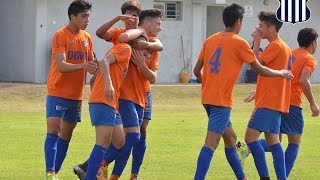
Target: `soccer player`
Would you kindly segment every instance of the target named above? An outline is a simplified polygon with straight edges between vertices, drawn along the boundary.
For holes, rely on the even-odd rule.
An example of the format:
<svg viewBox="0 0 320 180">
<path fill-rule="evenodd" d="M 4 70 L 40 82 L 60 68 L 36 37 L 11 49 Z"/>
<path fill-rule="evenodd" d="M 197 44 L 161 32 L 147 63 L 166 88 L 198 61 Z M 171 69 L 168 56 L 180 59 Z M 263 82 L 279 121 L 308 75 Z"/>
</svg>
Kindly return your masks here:
<svg viewBox="0 0 320 180">
<path fill-rule="evenodd" d="M 267 143 L 271 150 L 274 162 L 275 171 L 278 179 L 282 180 L 287 179 L 286 174 L 284 153 L 281 145 L 279 141 L 280 124 L 281 120 L 281 114 L 289 112 L 290 90 L 290 81 L 282 78 L 271 78 L 258 76 L 256 94 L 255 108 L 249 122 L 245 135 L 245 140 L 253 156 L 257 170 L 261 179 L 270 179 L 264 151 L 259 142 L 258 139 L 261 133 L 264 132 Z M 279 36 L 278 32 L 282 26 L 282 22 L 278 21 L 274 12 L 261 11 L 258 16 L 260 21 L 259 26 L 253 33 L 254 44 L 253 51 L 260 62 L 268 68 L 277 69 L 288 69 L 288 65 L 291 54 L 291 50 Z M 266 39 L 270 42 L 264 52 L 259 54 L 259 49 L 261 39 Z"/>
<path fill-rule="evenodd" d="M 147 92 L 145 87 L 148 82 L 154 83 L 157 77 L 158 63 L 158 52 L 153 51 L 150 58 L 144 58 L 133 52 L 132 63 L 129 64 L 128 75 L 125 79 L 125 82 L 121 88 L 119 102 L 119 111 L 121 115 L 126 133 L 126 142 L 124 146 L 116 159 L 114 168 L 110 179 L 118 179 L 122 173 L 126 165 L 132 149 L 134 146 L 133 155 L 133 162 L 131 179 L 135 179 L 138 174 L 143 158 L 145 150 L 145 137 L 140 138 L 140 128 L 142 121 L 144 108 L 146 101 L 146 94 Z M 161 29 L 161 19 L 163 15 L 162 11 L 155 9 L 148 9 L 142 11 L 139 17 L 139 28 L 144 29 L 149 37 L 157 37 Z M 161 43 L 159 40 L 155 41 L 149 44 L 153 45 Z M 141 44 L 131 45 L 136 48 L 141 48 Z M 143 47 L 150 47 L 147 45 L 143 45 Z M 154 51 L 157 48 L 153 48 Z M 109 159 L 108 164 L 110 161 L 110 157 Z"/>
<path fill-rule="evenodd" d="M 59 171 L 66 156 L 72 133 L 78 122 L 81 122 L 81 102 L 82 100 L 86 76 L 86 72 L 93 73 L 97 70 L 97 64 L 93 60 L 92 40 L 89 34 L 85 30 L 89 22 L 91 3 L 83 0 L 76 0 L 71 3 L 68 9 L 69 24 L 55 32 L 52 41 L 52 61 L 48 77 L 47 88 L 46 110 L 47 126 L 47 133 L 44 145 L 44 149 L 46 166 L 46 175 L 45 179 L 57 179 L 55 174 Z"/>
<path fill-rule="evenodd" d="M 146 98 L 142 123 L 140 127 L 140 134 L 141 132 L 140 141 L 133 147 L 132 154 L 132 164 L 131 175 L 130 179 L 137 179 L 144 157 L 146 150 L 147 146 L 146 141 L 147 131 L 147 127 L 151 119 L 152 105 L 152 101 L 151 88 L 150 83 L 155 83 L 157 76 L 157 72 L 159 69 L 159 51 L 161 47 L 156 50 L 151 50 L 151 57 L 145 58 L 145 62 L 143 61 L 138 61 L 143 64 L 139 65 L 144 67 L 144 64 L 156 75 L 151 78 L 145 78 L 144 80 L 146 92 Z M 149 44 L 143 42 L 144 44 L 141 43 L 137 44 L 132 44 L 133 47 L 138 48 L 147 48 L 151 49 L 154 44 L 159 43 L 158 35 L 161 30 L 161 20 L 163 16 L 163 13 L 157 9 L 148 9 L 142 11 L 139 17 L 140 23 L 139 27 L 145 29 L 149 37 Z M 147 76 L 147 72 L 143 74 Z M 133 59 L 138 59 L 137 57 Z"/>
<path fill-rule="evenodd" d="M 116 118 L 121 118 L 117 115 L 118 103 L 118 99 L 120 95 L 120 88 L 123 81 L 127 73 L 130 57 L 131 59 L 131 48 L 128 44 L 124 43 L 119 43 L 111 48 L 110 50 L 99 63 L 100 71 L 97 75 L 96 79 L 93 85 L 91 95 L 89 101 L 89 108 L 92 125 L 95 126 L 96 132 L 96 143 L 94 147 L 88 160 L 88 168 L 87 173 L 85 179 L 95 179 L 101 163 L 104 158 L 106 152 L 106 148 L 109 146 L 111 139 L 113 128 L 116 122 Z M 140 52 L 147 54 L 146 48 Z M 146 36 L 144 40 L 147 40 Z M 138 38 L 139 41 L 142 38 Z"/>
<path fill-rule="evenodd" d="M 247 41 L 237 35 L 241 31 L 243 15 L 245 11 L 243 7 L 237 4 L 231 4 L 223 9 L 223 20 L 225 27 L 224 31 L 211 35 L 204 43 L 202 48 L 196 65 L 194 69 L 194 73 L 198 80 L 202 81 L 202 103 L 207 113 L 209 120 L 208 125 L 208 129 L 204 144 L 200 152 L 197 163 L 197 167 L 194 178 L 196 180 L 204 180 L 210 165 L 210 162 L 222 136 L 224 140 L 226 157 L 236 176 L 240 180 L 246 179 L 239 159 L 237 155 L 236 146 L 236 135 L 231 125 L 230 116 L 232 104 L 232 94 L 235 83 L 244 62 L 247 63 L 261 75 L 277 77 L 292 78 L 292 74 L 287 70 L 283 70 L 279 71 L 270 69 L 262 66 L 256 58 Z"/>
<path fill-rule="evenodd" d="M 291 67 L 294 78 L 292 81 L 291 87 L 290 104 L 289 114 L 283 114 L 281 117 L 281 121 L 280 132 L 288 135 L 288 145 L 285 154 L 286 176 L 288 177 L 297 157 L 303 131 L 304 123 L 304 119 L 302 113 L 302 92 L 305 95 L 309 103 L 313 118 L 319 116 L 319 107 L 316 102 L 314 97 L 312 91 L 310 80 L 311 75 L 314 71 L 317 65 L 317 61 L 312 55 L 316 52 L 317 46 L 318 33 L 314 29 L 310 28 L 304 28 L 299 31 L 297 39 L 299 46 L 299 48 L 292 50 L 292 67 Z M 260 139 L 259 141 L 266 153 L 271 151 L 265 139 Z M 246 102 L 250 102 L 256 97 L 254 92 L 244 100 Z"/>
</svg>

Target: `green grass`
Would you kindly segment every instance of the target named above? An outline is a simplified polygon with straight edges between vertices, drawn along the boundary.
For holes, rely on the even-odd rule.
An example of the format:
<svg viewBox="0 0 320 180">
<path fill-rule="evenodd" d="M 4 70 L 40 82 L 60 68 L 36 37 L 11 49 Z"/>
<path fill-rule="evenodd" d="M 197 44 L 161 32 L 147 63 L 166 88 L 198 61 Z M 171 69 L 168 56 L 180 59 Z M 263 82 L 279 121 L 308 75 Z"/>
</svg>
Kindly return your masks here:
<svg viewBox="0 0 320 180">
<path fill-rule="evenodd" d="M 141 179 L 154 180 L 162 179 L 177 180 L 192 180 L 195 170 L 197 157 L 204 141 L 207 125 L 207 118 L 200 101 L 200 86 L 156 86 L 152 88 L 154 106 L 153 117 L 148 130 L 148 148 L 143 166 L 141 170 Z M 1 101 L 0 112 L 0 136 L 1 140 L 0 147 L 0 179 L 41 179 L 44 175 L 44 161 L 43 144 L 46 132 L 45 105 L 46 87 L 42 85 L 16 84 L 0 84 L 0 97 Z M 320 175 L 318 168 L 320 157 L 318 140 L 320 136 L 320 123 L 319 118 L 311 118 L 308 103 L 304 103 L 305 127 L 300 153 L 290 176 L 291 180 L 319 179 Z M 60 179 L 77 179 L 72 172 L 73 165 L 84 161 L 90 153 L 94 143 L 94 129 L 90 123 L 87 102 L 89 89 L 86 87 L 86 94 L 82 112 L 83 120 L 75 130 L 69 149 L 67 157 L 59 174 Z M 246 104 L 241 101 L 255 85 L 237 85 L 235 89 L 235 100 L 231 117 L 238 139 L 243 139 L 247 123 L 253 109 L 253 104 Z M 207 175 L 207 179 L 227 180 L 236 179 L 225 158 L 223 146 L 223 140 L 216 151 Z M 245 170 L 247 175 L 251 179 L 259 179 L 251 155 L 246 162 Z M 270 176 L 275 180 L 271 154 L 267 153 Z M 320 99 L 320 85 L 313 85 L 316 99 Z M 130 159 L 122 179 L 128 179 L 131 165 Z M 283 140 L 284 147 L 286 147 L 287 140 Z"/>
</svg>

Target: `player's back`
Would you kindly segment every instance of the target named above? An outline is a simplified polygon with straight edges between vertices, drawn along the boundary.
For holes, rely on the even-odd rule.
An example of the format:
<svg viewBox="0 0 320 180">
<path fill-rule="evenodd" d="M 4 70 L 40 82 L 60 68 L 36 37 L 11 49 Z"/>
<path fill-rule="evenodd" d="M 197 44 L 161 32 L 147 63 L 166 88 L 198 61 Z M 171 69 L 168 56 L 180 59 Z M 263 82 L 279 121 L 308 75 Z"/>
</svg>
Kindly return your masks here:
<svg viewBox="0 0 320 180">
<path fill-rule="evenodd" d="M 202 86 L 202 104 L 208 104 L 227 107 L 232 107 L 232 94 L 233 88 L 240 72 L 244 62 L 249 63 L 253 62 L 256 58 L 250 48 L 249 44 L 243 39 L 237 35 L 231 32 L 219 32 L 209 37 L 205 42 L 200 53 L 199 58 L 204 61 L 203 69 Z"/>
<path fill-rule="evenodd" d="M 317 65 L 316 59 L 305 49 L 303 48 L 300 48 L 292 50 L 292 56 L 291 60 L 292 64 L 292 72 L 294 76 L 294 79 L 292 80 L 291 89 L 291 93 L 290 104 L 292 105 L 301 107 L 302 101 L 302 88 L 300 84 L 300 80 L 302 69 L 306 69 L 311 73 L 314 71 Z"/>
</svg>

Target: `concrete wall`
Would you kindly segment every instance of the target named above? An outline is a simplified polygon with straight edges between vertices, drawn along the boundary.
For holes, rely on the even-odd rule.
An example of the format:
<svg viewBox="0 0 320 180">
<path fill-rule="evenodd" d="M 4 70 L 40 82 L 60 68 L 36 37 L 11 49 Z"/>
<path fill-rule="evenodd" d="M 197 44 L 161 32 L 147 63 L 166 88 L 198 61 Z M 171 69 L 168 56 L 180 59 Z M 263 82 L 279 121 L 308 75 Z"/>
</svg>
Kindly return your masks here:
<svg viewBox="0 0 320 180">
<path fill-rule="evenodd" d="M 0 65 L 0 80 L 5 81 L 13 81 L 30 82 L 34 82 L 35 62 L 35 58 L 34 54 L 35 48 L 35 26 L 36 22 L 35 18 L 36 6 L 34 0 L 23 1 L 19 0 L 5 0 L 1 1 L 0 12 L 1 21 L 0 46 L 1 46 L 0 51 L 1 56 Z"/>
<path fill-rule="evenodd" d="M 252 42 L 251 34 L 256 26 L 257 26 L 259 22 L 257 16 L 260 11 L 271 10 L 276 10 L 279 6 L 279 1 L 269 0 L 227 0 L 227 3 L 236 3 L 240 4 L 244 6 L 252 6 L 252 16 L 248 13 L 244 19 L 242 29 L 240 33 L 240 36 L 244 37 L 248 42 Z M 320 15 L 319 9 L 320 7 L 320 1 L 308 1 L 308 5 L 311 10 L 311 18 L 307 22 L 301 23 L 296 24 L 284 23 L 280 31 L 280 36 L 292 49 L 298 47 L 297 39 L 297 35 L 300 29 L 307 27 L 311 27 L 317 30 L 318 33 L 320 33 L 320 27 L 317 19 Z M 317 68 L 315 72 L 314 72 L 312 76 L 311 81 L 315 83 L 320 83 L 320 68 Z M 320 48 L 319 48 L 315 55 L 316 59 L 320 60 Z M 262 44 L 262 48 L 265 48 L 268 43 L 265 39 Z M 238 81 L 243 82 L 244 71 L 242 71 L 242 75 Z"/>
<path fill-rule="evenodd" d="M 51 62 L 50 51 L 51 53 L 51 39 L 54 32 L 68 23 L 67 9 L 72 0 L 2 0 L 3 6 L 0 7 L 0 15 L 3 26 L 0 34 L 1 42 L 1 48 L 0 53 L 3 54 L 0 64 L 0 81 L 12 81 L 35 82 L 41 83 L 46 81 L 48 69 Z M 160 69 L 157 83 L 164 83 L 179 82 L 179 74 L 184 66 L 182 52 L 182 41 L 184 48 L 184 58 L 190 65 L 190 71 L 194 67 L 201 46 L 206 37 L 207 29 L 212 30 L 216 22 L 213 22 L 207 26 L 207 22 L 211 22 L 207 17 L 207 9 L 216 6 L 221 6 L 225 4 L 236 3 L 240 4 L 246 7 L 248 11 L 244 20 L 242 30 L 239 34 L 250 42 L 252 41 L 251 34 L 257 24 L 258 25 L 257 13 L 263 10 L 276 10 L 278 6 L 278 1 L 268 0 L 186 0 L 182 1 L 183 12 L 182 21 L 163 21 L 162 26 L 163 29 L 159 37 L 165 48 L 160 57 Z M 87 30 L 92 36 L 94 43 L 94 49 L 100 59 L 111 46 L 111 44 L 99 39 L 95 36 L 95 32 L 98 27 L 112 18 L 121 14 L 120 10 L 121 4 L 126 0 L 92 0 L 93 6 L 91 19 Z M 307 22 L 294 25 L 285 23 L 280 32 L 281 37 L 293 48 L 297 47 L 296 38 L 299 29 L 306 27 L 311 27 L 315 28 L 320 32 L 319 26 L 316 22 L 316 17 L 320 16 L 319 8 L 320 6 L 320 1 L 309 1 L 308 3 L 312 13 L 311 19 Z M 152 8 L 154 0 L 140 0 L 144 8 Z M 312 82 L 320 82 L 320 70 L 316 70 L 312 78 Z M 123 26 L 121 22 L 116 24 L 116 27 Z M 239 78 L 238 82 L 243 82 L 243 76 Z M 318 52 L 315 58 L 320 59 Z M 266 46 L 267 42 L 264 42 L 262 46 Z"/>
</svg>

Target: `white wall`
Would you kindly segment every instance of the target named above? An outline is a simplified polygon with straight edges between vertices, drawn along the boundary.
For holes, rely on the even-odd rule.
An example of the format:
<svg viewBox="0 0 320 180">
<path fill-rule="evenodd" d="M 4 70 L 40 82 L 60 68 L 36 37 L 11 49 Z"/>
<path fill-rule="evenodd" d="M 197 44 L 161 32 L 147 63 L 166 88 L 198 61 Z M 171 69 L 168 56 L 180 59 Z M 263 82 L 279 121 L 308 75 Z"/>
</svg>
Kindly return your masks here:
<svg viewBox="0 0 320 180">
<path fill-rule="evenodd" d="M 260 11 L 272 10 L 275 11 L 279 6 L 279 1 L 270 0 L 266 0 L 266 5 L 263 0 L 258 1 L 254 0 L 227 0 L 228 4 L 234 3 L 238 3 L 244 6 L 249 5 L 253 7 L 253 11 L 251 16 L 246 16 L 244 19 L 242 29 L 239 35 L 243 37 L 251 43 L 252 41 L 251 33 L 252 33 L 254 29 L 259 23 L 257 15 Z M 320 27 L 318 22 L 318 18 L 316 18 L 320 16 L 319 7 L 320 9 L 320 1 L 308 1 L 309 8 L 311 9 L 311 18 L 307 22 L 295 24 L 295 25 L 288 23 L 284 23 L 280 31 L 280 36 L 292 49 L 298 47 L 297 39 L 297 35 L 300 29 L 307 27 L 311 27 L 317 30 L 318 33 L 320 33 Z M 320 83 L 320 68 L 317 68 L 315 72 L 314 72 L 312 76 L 311 81 L 315 83 Z M 320 60 L 320 48 L 318 48 L 318 52 L 314 55 L 316 59 Z M 244 71 L 242 71 L 242 75 L 239 79 L 240 82 L 243 82 Z M 262 42 L 262 47 L 265 48 L 268 43 L 267 41 Z"/>
<path fill-rule="evenodd" d="M 34 17 L 35 17 L 36 8 L 34 0 L 23 1 L 19 0 L 1 0 L 0 13 L 1 20 L 0 47 L 1 45 L 0 52 L 1 56 L 0 65 L 0 80 L 5 81 L 33 82 L 34 82 L 35 63 L 34 59 L 35 39 L 35 26 L 36 22 Z"/>
<path fill-rule="evenodd" d="M 73 0 L 2 0 L 2 5 L 0 8 L 0 15 L 2 24 L 0 36 L 1 40 L 1 45 L 0 52 L 2 55 L 0 62 L 0 81 L 45 82 L 49 66 L 51 62 L 51 40 L 52 36 L 55 31 L 68 23 L 67 8 Z M 159 36 L 160 39 L 164 45 L 164 50 L 160 56 L 160 69 L 157 83 L 164 83 L 179 82 L 179 74 L 183 66 L 181 43 L 181 34 L 183 38 L 185 58 L 192 60 L 191 67 L 193 68 L 202 44 L 206 36 L 207 8 L 206 4 L 213 5 L 216 3 L 224 3 L 224 0 L 182 0 L 183 10 L 183 14 L 182 21 L 163 21 L 162 26 L 163 29 Z M 92 35 L 94 43 L 94 49 L 100 59 L 111 46 L 111 44 L 97 38 L 95 34 L 96 29 L 104 23 L 116 16 L 121 14 L 120 7 L 125 0 L 92 0 L 93 6 L 91 19 L 87 30 Z M 278 6 L 278 1 L 267 0 L 268 5 L 264 5 L 262 0 L 226 0 L 226 4 L 235 3 L 252 6 L 252 10 L 251 15 L 245 17 L 240 35 L 250 42 L 252 41 L 251 34 L 258 22 L 257 14 L 262 10 L 275 10 Z M 315 18 L 320 16 L 319 8 L 320 6 L 320 1 L 308 1 L 312 16 L 308 22 L 294 25 L 285 23 L 280 32 L 281 37 L 293 48 L 297 47 L 296 38 L 299 29 L 306 27 L 313 27 L 320 33 L 320 27 Z M 140 0 L 144 8 L 153 8 L 153 0 Z M 320 68 L 318 68 L 312 78 L 312 82 L 320 82 Z M 239 77 L 239 82 L 243 81 L 243 77 Z M 315 56 L 320 59 L 318 51 Z M 116 26 L 122 26 L 122 23 L 117 23 Z M 268 43 L 265 41 L 263 47 Z"/>
</svg>

